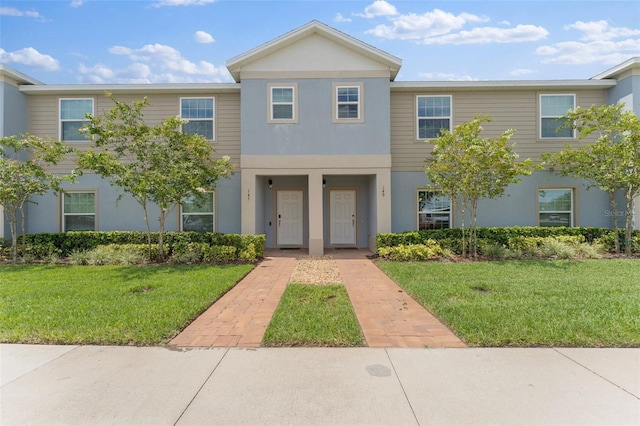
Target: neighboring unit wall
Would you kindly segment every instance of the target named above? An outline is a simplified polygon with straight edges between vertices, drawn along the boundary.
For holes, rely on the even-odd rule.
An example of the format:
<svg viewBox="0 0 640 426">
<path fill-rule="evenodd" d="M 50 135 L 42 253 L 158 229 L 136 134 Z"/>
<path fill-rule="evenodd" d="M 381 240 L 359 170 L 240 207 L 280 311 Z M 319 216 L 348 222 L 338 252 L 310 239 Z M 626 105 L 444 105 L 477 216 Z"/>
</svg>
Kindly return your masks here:
<svg viewBox="0 0 640 426">
<path fill-rule="evenodd" d="M 576 145 L 592 142 L 593 138 L 582 140 L 553 139 L 543 140 L 539 139 L 539 116 L 538 109 L 539 95 L 556 93 L 569 94 L 576 94 L 576 102 L 578 106 L 603 105 L 606 101 L 606 90 L 522 90 L 515 89 L 511 91 L 499 90 L 445 92 L 441 91 L 417 92 L 391 91 L 391 147 L 393 171 L 410 171 L 423 170 L 424 160 L 430 153 L 433 146 L 426 141 L 416 139 L 416 95 L 452 95 L 452 104 L 453 126 L 473 119 L 475 115 L 488 115 L 493 120 L 483 125 L 484 130 L 480 137 L 494 137 L 509 129 L 515 129 L 516 133 L 510 140 L 516 144 L 516 150 L 521 158 L 532 158 L 537 161 L 543 152 L 562 149 L 567 142 Z"/>
</svg>

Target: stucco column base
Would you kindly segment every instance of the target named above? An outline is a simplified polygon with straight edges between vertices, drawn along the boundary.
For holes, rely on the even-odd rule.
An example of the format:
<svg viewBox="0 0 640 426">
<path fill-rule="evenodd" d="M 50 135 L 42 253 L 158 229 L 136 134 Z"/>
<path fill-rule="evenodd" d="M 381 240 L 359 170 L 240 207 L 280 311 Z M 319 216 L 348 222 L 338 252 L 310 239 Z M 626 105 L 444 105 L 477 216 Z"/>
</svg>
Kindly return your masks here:
<svg viewBox="0 0 640 426">
<path fill-rule="evenodd" d="M 309 255 L 312 256 L 321 256 L 324 254 L 323 239 L 310 239 L 309 242 Z"/>
</svg>

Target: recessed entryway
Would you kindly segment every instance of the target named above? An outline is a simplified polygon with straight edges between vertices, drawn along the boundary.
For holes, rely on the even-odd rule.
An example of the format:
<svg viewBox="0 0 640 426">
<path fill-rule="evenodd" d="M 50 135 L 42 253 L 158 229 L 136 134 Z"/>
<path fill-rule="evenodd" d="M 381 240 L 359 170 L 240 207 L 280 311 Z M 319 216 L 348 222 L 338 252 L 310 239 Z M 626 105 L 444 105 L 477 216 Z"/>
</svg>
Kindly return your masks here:
<svg viewBox="0 0 640 426">
<path fill-rule="evenodd" d="M 357 221 L 356 214 L 356 190 L 330 190 L 330 245 L 355 245 L 356 241 L 356 225 Z"/>
<path fill-rule="evenodd" d="M 303 242 L 303 191 L 299 190 L 277 190 L 276 224 L 277 246 L 302 246 Z"/>
</svg>

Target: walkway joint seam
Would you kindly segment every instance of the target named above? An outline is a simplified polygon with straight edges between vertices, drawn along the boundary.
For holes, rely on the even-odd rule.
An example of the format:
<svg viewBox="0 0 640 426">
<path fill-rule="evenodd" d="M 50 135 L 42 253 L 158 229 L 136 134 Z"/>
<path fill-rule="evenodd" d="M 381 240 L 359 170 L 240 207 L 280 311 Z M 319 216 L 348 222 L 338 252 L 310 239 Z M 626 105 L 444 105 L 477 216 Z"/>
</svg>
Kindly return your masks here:
<svg viewBox="0 0 640 426">
<path fill-rule="evenodd" d="M 605 377 L 572 358 L 566 354 L 562 353 L 558 348 L 553 348 L 554 351 L 567 359 L 607 382 L 620 389 L 634 398 L 640 400 L 640 396 L 635 394 Z"/>
<path fill-rule="evenodd" d="M 385 353 L 393 370 L 395 377 L 398 382 L 408 404 L 412 414 L 415 420 L 417 425 L 420 425 L 420 422 L 415 411 L 402 382 L 399 377 L 398 373 L 389 353 L 388 348 L 384 348 Z"/>
<path fill-rule="evenodd" d="M 222 362 L 225 358 L 230 349 L 231 348 L 226 348 L 226 349 L 223 355 L 220 359 L 215 365 L 211 371 L 204 380 L 203 382 L 186 405 L 184 409 L 180 414 L 174 423 L 174 426 L 178 424 L 186 412 L 191 406 L 196 398 Z M 203 350 L 201 349 L 195 349 L 198 350 Z"/>
</svg>

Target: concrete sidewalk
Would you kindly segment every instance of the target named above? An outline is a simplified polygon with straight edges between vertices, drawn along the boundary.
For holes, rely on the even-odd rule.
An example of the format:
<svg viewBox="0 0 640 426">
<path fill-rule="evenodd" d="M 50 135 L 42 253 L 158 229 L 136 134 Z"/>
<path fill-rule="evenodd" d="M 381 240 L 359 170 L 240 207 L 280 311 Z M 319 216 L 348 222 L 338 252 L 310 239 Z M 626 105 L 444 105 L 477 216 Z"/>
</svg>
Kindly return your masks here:
<svg viewBox="0 0 640 426">
<path fill-rule="evenodd" d="M 0 348 L 0 423 L 4 425 L 142 425 L 260 424 L 395 425 L 425 424 L 472 425 L 640 425 L 640 349 L 471 349 L 355 348 L 218 348 L 179 351 L 156 347 L 45 346 L 2 344 Z"/>
</svg>

